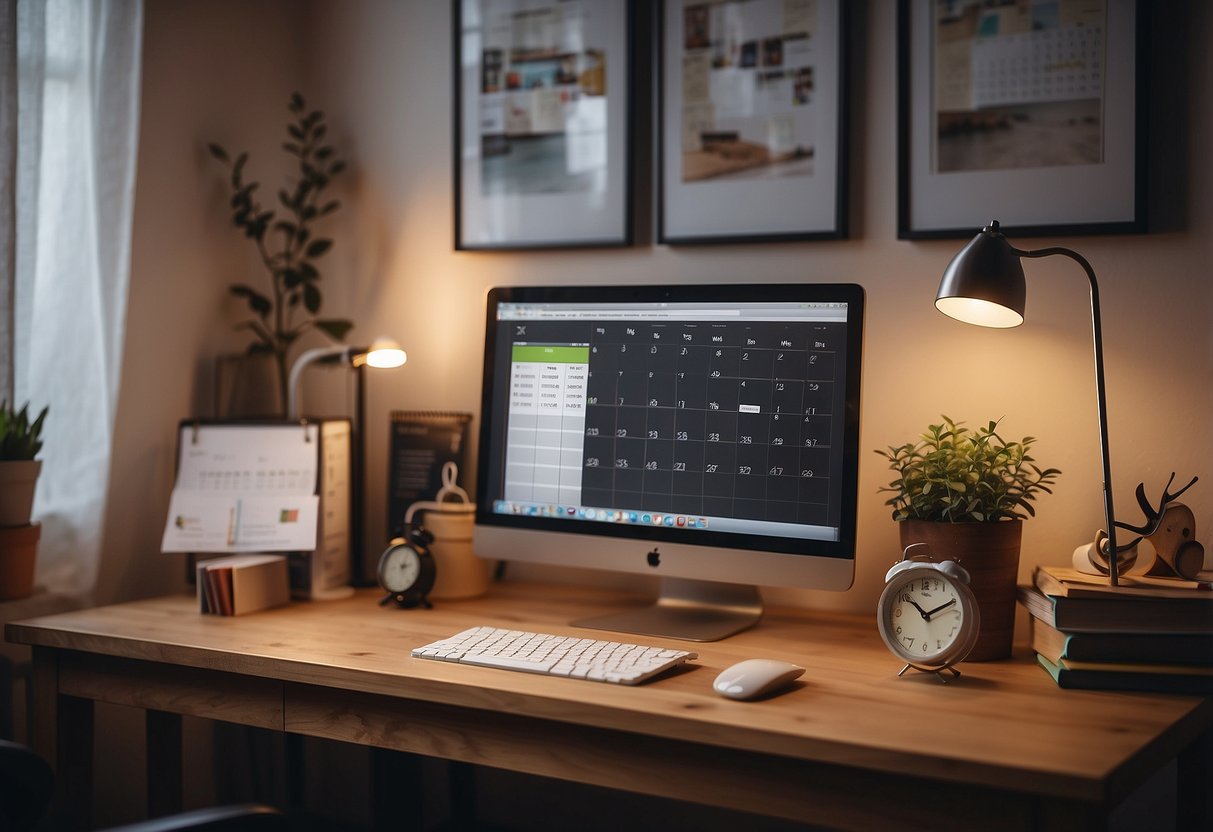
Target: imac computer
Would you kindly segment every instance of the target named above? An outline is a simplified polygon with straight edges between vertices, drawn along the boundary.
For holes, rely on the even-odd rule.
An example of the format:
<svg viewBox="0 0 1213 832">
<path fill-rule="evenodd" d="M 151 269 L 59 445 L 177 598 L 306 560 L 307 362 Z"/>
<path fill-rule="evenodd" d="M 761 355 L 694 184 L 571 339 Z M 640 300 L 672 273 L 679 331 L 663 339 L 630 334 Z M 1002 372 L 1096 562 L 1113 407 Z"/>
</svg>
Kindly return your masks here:
<svg viewBox="0 0 1213 832">
<path fill-rule="evenodd" d="M 864 292 L 854 284 L 723 285 L 495 288 L 488 295 L 475 528 L 475 551 L 483 558 L 659 575 L 662 589 L 655 604 L 576 625 L 704 641 L 718 639 L 757 623 L 762 612 L 760 585 L 846 590 L 853 582 L 856 528 L 859 404 Z"/>
</svg>

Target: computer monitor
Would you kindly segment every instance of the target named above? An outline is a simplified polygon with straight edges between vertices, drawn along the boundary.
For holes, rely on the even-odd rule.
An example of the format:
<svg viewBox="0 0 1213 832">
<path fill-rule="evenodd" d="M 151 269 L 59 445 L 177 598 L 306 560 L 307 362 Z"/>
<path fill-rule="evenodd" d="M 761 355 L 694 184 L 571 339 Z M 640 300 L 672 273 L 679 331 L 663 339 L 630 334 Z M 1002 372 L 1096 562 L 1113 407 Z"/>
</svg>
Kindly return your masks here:
<svg viewBox="0 0 1213 832">
<path fill-rule="evenodd" d="M 484 558 L 659 575 L 663 581 L 655 605 L 575 624 L 704 641 L 723 637 L 757 623 L 762 611 L 760 585 L 846 590 L 853 582 L 856 527 L 859 406 L 864 295 L 854 284 L 740 285 L 493 288 L 488 294 L 474 548 Z"/>
</svg>

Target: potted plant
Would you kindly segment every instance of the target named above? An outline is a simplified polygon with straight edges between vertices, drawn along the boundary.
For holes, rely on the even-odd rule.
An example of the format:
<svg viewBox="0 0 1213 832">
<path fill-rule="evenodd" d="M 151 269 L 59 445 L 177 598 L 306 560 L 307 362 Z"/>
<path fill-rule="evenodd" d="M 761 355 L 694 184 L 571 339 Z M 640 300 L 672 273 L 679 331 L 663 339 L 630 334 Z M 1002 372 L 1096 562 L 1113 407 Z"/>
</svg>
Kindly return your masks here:
<svg viewBox="0 0 1213 832">
<path fill-rule="evenodd" d="M 44 407 L 35 419 L 30 420 L 28 402 L 18 410 L 4 401 L 0 406 L 0 600 L 11 600 L 29 596 L 33 590 L 34 568 L 41 526 L 30 522 L 34 493 L 42 462 L 35 458 L 42 447 L 41 434 L 48 408 Z"/>
<path fill-rule="evenodd" d="M 324 141 L 328 129 L 322 111 L 309 111 L 300 93 L 293 93 L 288 106 L 292 117 L 287 124 L 287 140 L 281 148 L 298 163 L 298 176 L 277 191 L 276 199 L 284 214 L 280 217 L 276 209 L 264 208 L 257 198 L 258 182 L 245 180 L 244 169 L 248 159 L 247 152 L 232 158 L 222 146 L 211 142 L 209 152 L 229 169 L 230 202 L 233 224 L 245 237 L 253 241 L 269 278 L 269 292 L 244 282 L 233 284 L 229 292 L 246 301 L 252 316 L 237 326 L 248 330 L 255 336 L 246 354 L 273 356 L 278 415 L 284 415 L 287 406 L 290 353 L 294 342 L 311 329 L 319 330 L 340 342 L 352 326 L 349 320 L 319 318 L 323 298 L 318 286 L 321 275 L 316 262 L 331 249 L 332 240 L 315 234 L 314 223 L 338 210 L 340 202 L 322 196 L 333 179 L 345 169 L 345 163 L 337 157 L 333 147 Z"/>
<path fill-rule="evenodd" d="M 1003 658 L 1010 655 L 1014 624 L 1015 596 L 1023 519 L 1035 515 L 1034 501 L 1040 493 L 1049 493 L 1061 471 L 1053 468 L 1040 469 L 1029 452 L 1036 438 L 1029 436 L 1008 443 L 997 433 L 998 421 L 972 431 L 944 415 L 941 424 L 933 424 L 915 441 L 876 452 L 887 459 L 896 477 L 879 491 L 893 493 L 886 502 L 899 526 L 902 547 L 924 541 L 937 558 L 958 560 L 969 573 L 982 615 L 981 635 L 969 658 L 975 660 Z"/>
</svg>

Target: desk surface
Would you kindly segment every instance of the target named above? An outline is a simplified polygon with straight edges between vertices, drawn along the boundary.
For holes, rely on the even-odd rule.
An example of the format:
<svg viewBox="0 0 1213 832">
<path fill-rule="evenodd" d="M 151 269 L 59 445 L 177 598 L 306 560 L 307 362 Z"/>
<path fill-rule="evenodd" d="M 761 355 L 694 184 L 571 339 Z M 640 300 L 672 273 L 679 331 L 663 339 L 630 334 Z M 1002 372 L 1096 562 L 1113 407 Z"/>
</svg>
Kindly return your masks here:
<svg viewBox="0 0 1213 832">
<path fill-rule="evenodd" d="M 659 738 L 793 763 L 859 769 L 891 779 L 912 776 L 1107 807 L 1213 727 L 1213 700 L 1194 697 L 1060 690 L 1025 650 L 1009 661 L 961 665 L 962 676 L 946 685 L 925 674 L 896 675 L 900 665 L 878 638 L 871 617 L 788 609 L 768 610 L 761 626 L 723 641 L 694 646 L 700 657 L 688 668 L 635 688 L 413 659 L 409 649 L 480 623 L 556 633 L 585 634 L 568 621 L 639 601 L 631 596 L 576 587 L 539 587 L 506 583 L 482 599 L 439 602 L 435 609 L 405 611 L 377 606 L 378 593 L 367 590 L 347 600 L 303 603 L 234 618 L 199 615 L 193 597 L 166 597 L 9 623 L 7 638 L 81 660 L 115 657 L 134 667 L 169 665 L 273 681 L 317 693 L 306 706 L 269 719 L 273 728 L 393 747 L 391 733 L 416 730 L 392 716 L 373 728 L 370 703 L 409 704 L 401 713 L 481 713 L 503 719 L 632 737 L 643 749 Z M 809 669 L 789 692 L 758 702 L 733 702 L 714 695 L 709 686 L 720 669 L 749 656 L 786 659 Z M 417 750 L 458 759 L 487 760 L 486 740 L 435 733 Z M 338 696 L 366 695 L 364 712 L 335 698 L 326 711 L 323 701 Z M 609 637 L 642 643 L 686 644 L 623 634 Z M 519 751 L 518 770 L 545 770 L 527 765 Z M 498 755 L 493 764 L 515 767 Z M 574 765 L 559 759 L 550 768 Z"/>
</svg>

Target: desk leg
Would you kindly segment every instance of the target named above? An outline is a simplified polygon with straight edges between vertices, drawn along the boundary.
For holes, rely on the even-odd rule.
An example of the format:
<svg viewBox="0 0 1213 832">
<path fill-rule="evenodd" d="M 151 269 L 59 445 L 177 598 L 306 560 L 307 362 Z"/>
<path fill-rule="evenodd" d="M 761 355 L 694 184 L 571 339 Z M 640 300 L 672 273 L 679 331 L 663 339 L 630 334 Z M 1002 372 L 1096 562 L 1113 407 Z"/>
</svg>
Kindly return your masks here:
<svg viewBox="0 0 1213 832">
<path fill-rule="evenodd" d="M 464 832 L 477 829 L 476 778 L 476 769 L 472 764 L 453 760 L 449 762 L 450 799 L 452 818 L 452 829 Z"/>
<path fill-rule="evenodd" d="M 58 711 L 58 669 L 57 654 L 48 648 L 34 647 L 32 653 L 32 666 L 30 682 L 26 697 L 29 716 L 29 732 L 28 739 L 31 749 L 54 766 L 57 761 Z"/>
<path fill-rule="evenodd" d="M 147 810 L 150 819 L 180 812 L 182 808 L 183 757 L 182 736 L 182 717 L 178 714 L 149 709 L 146 714 Z"/>
<path fill-rule="evenodd" d="M 14 715 L 15 711 L 14 694 L 15 683 L 17 675 L 15 671 L 13 662 L 5 656 L 0 656 L 0 739 L 14 740 L 16 736 Z"/>
<path fill-rule="evenodd" d="M 56 775 L 57 793 L 72 822 L 74 829 L 90 829 L 93 798 L 94 705 L 93 700 L 67 696 L 59 696 L 58 708 L 59 712 L 58 761 Z"/>
<path fill-rule="evenodd" d="M 94 702 L 90 700 L 59 694 L 58 654 L 54 649 L 35 647 L 33 651 L 33 663 L 30 689 L 28 694 L 30 714 L 30 747 L 55 767 L 55 804 L 69 829 L 90 829 L 93 799 L 92 766 L 94 742 Z"/>
<path fill-rule="evenodd" d="M 419 756 L 404 752 L 372 747 L 370 751 L 372 820 L 374 829 L 398 829 L 403 822 L 411 828 L 426 828 L 426 790 L 422 760 Z"/>
<path fill-rule="evenodd" d="M 1213 790 L 1209 787 L 1213 779 L 1213 730 L 1205 732 L 1180 754 L 1178 759 L 1177 778 L 1177 828 L 1181 830 L 1206 830 L 1213 827 Z"/>
</svg>

